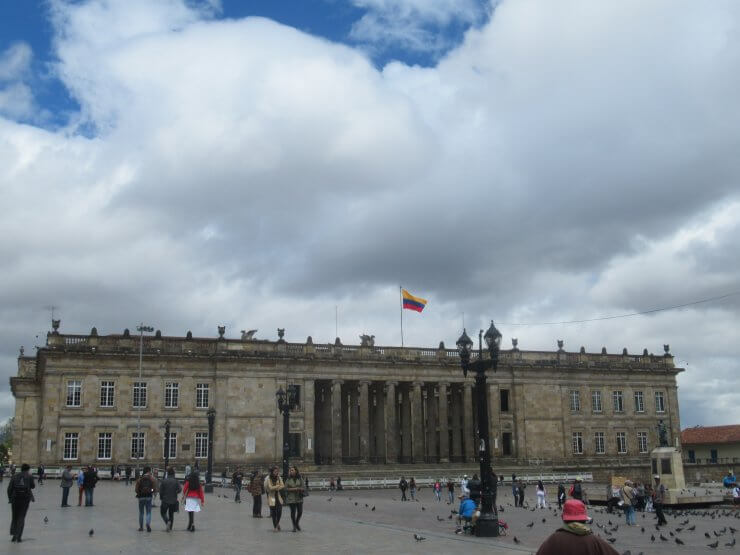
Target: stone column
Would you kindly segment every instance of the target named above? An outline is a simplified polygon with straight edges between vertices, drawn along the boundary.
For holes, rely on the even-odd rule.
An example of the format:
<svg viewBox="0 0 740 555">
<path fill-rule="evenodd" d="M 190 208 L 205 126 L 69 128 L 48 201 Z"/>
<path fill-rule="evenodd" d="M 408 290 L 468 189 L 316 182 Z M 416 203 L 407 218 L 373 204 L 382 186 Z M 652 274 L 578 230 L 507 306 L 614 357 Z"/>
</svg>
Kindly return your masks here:
<svg viewBox="0 0 740 555">
<path fill-rule="evenodd" d="M 359 383 L 359 452 L 360 462 L 365 463 L 369 462 L 369 434 L 370 430 L 369 419 L 369 404 L 368 389 L 371 382 L 364 380 Z"/>
<path fill-rule="evenodd" d="M 347 436 L 348 444 L 347 454 L 354 459 L 359 458 L 359 435 L 360 433 L 358 403 L 358 390 L 354 382 L 348 388 L 348 399 L 347 412 L 349 423 Z"/>
<path fill-rule="evenodd" d="M 412 455 L 414 463 L 424 463 L 424 426 L 423 419 L 422 396 L 421 388 L 423 384 L 420 382 L 413 382 L 413 387 L 411 393 L 411 412 L 412 434 Z"/>
<path fill-rule="evenodd" d="M 448 410 L 447 389 L 449 384 L 441 381 L 438 385 L 438 415 L 440 458 L 439 463 L 449 463 L 449 443 L 448 420 Z"/>
<path fill-rule="evenodd" d="M 332 408 L 331 415 L 331 436 L 332 440 L 331 459 L 331 464 L 341 464 L 342 460 L 342 390 L 343 380 L 332 380 L 331 404 Z"/>
<path fill-rule="evenodd" d="M 461 401 L 461 394 L 458 386 L 454 386 L 451 390 L 452 429 L 452 438 L 453 440 L 452 455 L 455 459 L 455 462 L 460 462 L 463 454 L 461 446 L 462 442 L 461 437 L 461 422 L 462 418 Z"/>
<path fill-rule="evenodd" d="M 465 382 L 463 385 L 463 401 L 462 405 L 463 417 L 463 428 L 462 432 L 463 438 L 463 452 L 466 462 L 475 462 L 475 455 L 473 443 L 474 436 L 473 421 L 472 382 Z"/>
<path fill-rule="evenodd" d="M 427 442 L 426 451 L 431 461 L 436 461 L 437 453 L 437 428 L 436 407 L 435 388 L 433 384 L 429 389 L 424 391 L 425 397 L 426 417 L 426 434 Z"/>
<path fill-rule="evenodd" d="M 371 457 L 375 457 L 375 462 L 380 462 L 380 459 L 385 460 L 385 400 L 383 386 L 377 382 L 373 388 L 373 396 L 375 400 L 373 415 L 373 423 L 374 447 L 371 450 Z M 371 442 L 373 441 L 373 437 L 371 434 Z"/>
<path fill-rule="evenodd" d="M 315 432 L 315 384 L 314 380 L 305 380 L 303 390 L 304 433 L 305 433 L 304 441 L 303 460 L 313 464 L 314 460 L 315 446 L 316 441 Z"/>
<path fill-rule="evenodd" d="M 385 428 L 386 450 L 386 463 L 390 463 L 394 464 L 398 462 L 398 423 L 396 415 L 397 400 L 396 399 L 396 387 L 399 382 L 391 381 L 387 381 L 385 388 L 386 395 L 385 402 Z"/>
<path fill-rule="evenodd" d="M 406 382 L 406 387 L 399 387 L 399 393 L 400 401 L 398 405 L 399 423 L 399 428 L 401 432 L 401 439 L 399 452 L 401 456 L 401 462 L 408 463 L 412 462 L 412 416 L 411 399 L 412 393 Z"/>
</svg>

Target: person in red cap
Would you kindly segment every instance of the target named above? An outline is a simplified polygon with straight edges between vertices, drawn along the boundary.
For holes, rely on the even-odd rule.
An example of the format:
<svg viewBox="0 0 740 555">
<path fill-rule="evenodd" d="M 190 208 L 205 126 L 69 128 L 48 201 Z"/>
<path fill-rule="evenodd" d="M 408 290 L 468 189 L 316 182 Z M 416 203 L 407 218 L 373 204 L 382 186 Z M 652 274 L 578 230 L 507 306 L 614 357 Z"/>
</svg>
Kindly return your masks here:
<svg viewBox="0 0 740 555">
<path fill-rule="evenodd" d="M 620 555 L 607 542 L 598 537 L 594 536 L 590 528 L 587 524 L 591 519 L 587 516 L 585 504 L 578 500 L 572 499 L 566 501 L 563 507 L 562 517 L 564 525 L 546 539 L 537 551 L 537 555 L 559 555 L 563 554 L 576 555 Z"/>
</svg>

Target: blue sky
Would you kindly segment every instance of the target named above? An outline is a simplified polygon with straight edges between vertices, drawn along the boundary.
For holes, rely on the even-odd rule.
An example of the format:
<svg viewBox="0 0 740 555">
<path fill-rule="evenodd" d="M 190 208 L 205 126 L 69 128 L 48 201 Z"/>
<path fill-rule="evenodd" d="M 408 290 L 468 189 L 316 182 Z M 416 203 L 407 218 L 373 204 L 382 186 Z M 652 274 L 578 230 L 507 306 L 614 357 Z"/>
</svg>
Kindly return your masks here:
<svg viewBox="0 0 740 555">
<path fill-rule="evenodd" d="M 316 36 L 361 48 L 379 69 L 392 60 L 398 60 L 410 65 L 432 66 L 446 52 L 460 43 L 467 28 L 484 24 L 491 6 L 484 0 L 470 0 L 478 11 L 475 18 L 453 16 L 443 22 L 418 17 L 414 23 L 421 30 L 439 40 L 442 48 L 410 48 L 391 37 L 387 40 L 371 41 L 366 37 L 353 35 L 353 26 L 372 10 L 372 0 L 366 6 L 364 0 L 249 0 L 220 0 L 217 8 L 211 12 L 213 19 L 237 19 L 254 16 L 265 17 Z M 35 99 L 39 106 L 49 111 L 49 119 L 43 124 L 51 127 L 66 124 L 70 114 L 79 108 L 78 104 L 55 74 L 51 64 L 57 61 L 53 46 L 54 29 L 50 21 L 50 5 L 48 0 L 19 0 L 4 2 L 0 7 L 0 53 L 17 42 L 27 43 L 33 51 L 32 74 L 31 78 Z M 196 0 L 190 4 L 209 4 Z M 81 3 L 73 0 L 69 4 Z"/>
</svg>

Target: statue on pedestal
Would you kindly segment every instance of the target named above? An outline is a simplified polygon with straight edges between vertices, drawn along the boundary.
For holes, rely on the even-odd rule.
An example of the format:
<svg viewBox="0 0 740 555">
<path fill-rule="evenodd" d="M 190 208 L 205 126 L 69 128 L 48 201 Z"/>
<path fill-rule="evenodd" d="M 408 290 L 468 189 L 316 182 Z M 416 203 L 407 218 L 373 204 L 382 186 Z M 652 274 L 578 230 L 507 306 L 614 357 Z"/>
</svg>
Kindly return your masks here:
<svg viewBox="0 0 740 555">
<path fill-rule="evenodd" d="M 659 447 L 668 447 L 669 445 L 668 443 L 667 428 L 665 424 L 661 418 L 657 426 L 658 430 L 659 442 Z"/>
</svg>

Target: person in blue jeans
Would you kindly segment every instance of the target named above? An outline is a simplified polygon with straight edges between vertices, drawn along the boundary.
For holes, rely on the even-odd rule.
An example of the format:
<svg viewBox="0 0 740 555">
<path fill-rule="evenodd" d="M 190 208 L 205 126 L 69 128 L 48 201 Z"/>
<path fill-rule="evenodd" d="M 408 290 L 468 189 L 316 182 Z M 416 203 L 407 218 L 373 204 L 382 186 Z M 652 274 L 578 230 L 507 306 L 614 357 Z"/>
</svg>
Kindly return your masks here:
<svg viewBox="0 0 740 555">
<path fill-rule="evenodd" d="M 151 467 L 144 467 L 142 476 L 138 479 L 135 485 L 135 492 L 138 499 L 139 511 L 139 531 L 143 531 L 144 521 L 144 517 L 146 514 L 146 526 L 147 532 L 151 532 L 151 520 L 152 498 L 157 490 L 157 483 L 151 472 Z"/>
<path fill-rule="evenodd" d="M 630 480 L 626 480 L 621 493 L 626 519 L 626 524 L 629 526 L 636 526 L 635 513 L 635 509 L 634 505 L 635 501 L 635 494 L 633 484 Z"/>
<path fill-rule="evenodd" d="M 83 481 L 85 500 L 85 507 L 93 507 L 93 499 L 94 489 L 98 480 L 98 475 L 96 469 L 90 464 L 84 472 Z"/>
</svg>

